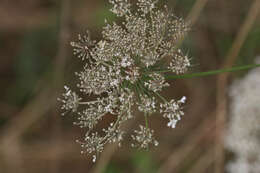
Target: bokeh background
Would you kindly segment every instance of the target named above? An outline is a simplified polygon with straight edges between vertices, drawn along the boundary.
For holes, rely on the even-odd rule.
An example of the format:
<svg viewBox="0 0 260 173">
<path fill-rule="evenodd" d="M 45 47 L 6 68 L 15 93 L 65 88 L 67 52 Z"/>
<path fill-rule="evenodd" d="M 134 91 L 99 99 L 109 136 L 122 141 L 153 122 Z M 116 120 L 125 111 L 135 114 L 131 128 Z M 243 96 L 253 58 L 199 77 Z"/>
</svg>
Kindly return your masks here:
<svg viewBox="0 0 260 173">
<path fill-rule="evenodd" d="M 223 129 L 228 123 L 228 114 L 229 102 L 227 91 L 229 85 L 234 79 L 242 77 L 247 71 L 236 72 L 236 73 L 170 81 L 171 87 L 163 91 L 163 96 L 179 98 L 184 95 L 189 99 L 185 107 L 185 115 L 175 130 L 168 128 L 164 119 L 157 116 L 152 117 L 150 122 L 160 145 L 147 151 L 136 150 L 129 147 L 127 140 L 121 148 L 113 146 L 108 146 L 95 165 L 88 156 L 80 154 L 80 146 L 75 143 L 76 139 L 80 138 L 84 135 L 84 131 L 72 125 L 74 118 L 69 115 L 62 118 L 57 99 L 62 93 L 64 84 L 72 86 L 77 82 L 74 72 L 82 70 L 83 64 L 79 59 L 73 56 L 69 42 L 77 39 L 77 34 L 89 29 L 93 38 L 100 39 L 105 17 L 110 22 L 114 21 L 121 22 L 109 11 L 110 5 L 107 0 L 0 0 L 0 173 L 143 173 L 218 173 L 225 172 L 224 168 L 227 161 L 232 158 L 232 153 L 223 149 Z M 193 66 L 189 72 L 208 71 L 233 66 L 253 63 L 256 56 L 260 54 L 260 29 L 259 0 L 160 0 L 164 3 L 177 15 L 191 21 L 192 27 L 182 45 L 183 49 L 192 59 Z M 133 129 L 137 124 L 133 122 L 127 129 Z M 142 121 L 136 117 L 136 121 Z"/>
</svg>

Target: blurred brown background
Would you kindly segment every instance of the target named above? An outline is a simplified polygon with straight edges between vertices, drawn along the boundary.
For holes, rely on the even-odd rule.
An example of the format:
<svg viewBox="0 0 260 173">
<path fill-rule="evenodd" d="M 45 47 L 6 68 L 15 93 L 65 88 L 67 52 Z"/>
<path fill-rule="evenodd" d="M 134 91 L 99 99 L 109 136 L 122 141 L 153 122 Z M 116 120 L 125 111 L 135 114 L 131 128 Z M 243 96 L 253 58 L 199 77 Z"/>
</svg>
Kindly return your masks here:
<svg viewBox="0 0 260 173">
<path fill-rule="evenodd" d="M 162 93 L 167 96 L 179 98 L 183 95 L 187 95 L 188 101 L 185 107 L 186 114 L 175 130 L 166 127 L 166 122 L 162 118 L 152 117 L 151 125 L 160 144 L 159 147 L 151 148 L 149 152 L 145 151 L 138 151 L 128 147 L 127 142 L 120 148 L 109 145 L 97 163 L 93 164 L 90 158 L 80 154 L 80 148 L 74 141 L 84 135 L 83 131 L 72 125 L 74 120 L 72 116 L 61 117 L 58 104 L 56 100 L 62 92 L 64 83 L 75 87 L 76 79 L 73 72 L 81 70 L 83 66 L 80 60 L 72 56 L 72 50 L 68 42 L 76 39 L 77 35 L 88 29 L 94 38 L 99 39 L 105 17 L 109 22 L 117 20 L 109 10 L 110 6 L 107 0 L 0 0 L 0 138 L 0 173 L 118 173 L 201 173 L 224 172 L 225 162 L 233 156 L 223 149 L 222 141 L 223 129 L 228 120 L 228 99 L 225 92 L 232 80 L 244 75 L 246 71 L 223 75 L 171 81 L 172 87 Z M 192 58 L 193 66 L 190 72 L 207 71 L 235 65 L 251 64 L 256 56 L 260 54 L 260 29 L 259 0 L 161 0 L 178 16 L 186 18 L 193 24 L 192 30 L 184 41 L 182 47 Z"/>
</svg>

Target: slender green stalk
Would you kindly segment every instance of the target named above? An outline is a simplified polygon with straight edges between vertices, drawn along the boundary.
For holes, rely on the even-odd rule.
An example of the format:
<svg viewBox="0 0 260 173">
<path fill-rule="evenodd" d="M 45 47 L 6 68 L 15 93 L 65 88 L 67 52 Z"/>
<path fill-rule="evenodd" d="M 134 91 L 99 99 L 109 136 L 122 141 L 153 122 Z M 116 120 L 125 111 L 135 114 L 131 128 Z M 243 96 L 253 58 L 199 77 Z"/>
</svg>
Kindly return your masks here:
<svg viewBox="0 0 260 173">
<path fill-rule="evenodd" d="M 147 113 L 144 113 L 145 121 L 146 128 L 150 127 L 149 126 L 148 122 Z"/>
<path fill-rule="evenodd" d="M 141 82 L 139 82 L 138 81 L 137 86 L 141 87 L 140 88 L 143 92 L 145 94 L 149 97 L 151 96 L 151 93 L 148 91 L 150 90 L 148 90 L 143 86 Z"/>
<path fill-rule="evenodd" d="M 167 103 L 167 100 L 157 92 L 152 92 L 159 97 L 163 102 Z"/>
<path fill-rule="evenodd" d="M 148 130 L 149 127 L 148 120 L 147 116 L 149 115 L 146 113 L 144 113 L 145 121 L 145 125 Z M 147 151 L 149 151 L 149 145 L 147 148 Z"/>
<path fill-rule="evenodd" d="M 248 65 L 236 67 L 225 69 L 216 70 L 205 72 L 194 73 L 181 75 L 165 75 L 165 78 L 168 79 L 175 79 L 186 78 L 201 77 L 205 76 L 214 75 L 227 72 L 234 72 L 243 70 L 247 70 L 253 68 L 260 67 L 260 64 L 250 64 L 252 65 Z"/>
<path fill-rule="evenodd" d="M 157 69 L 159 70 L 154 70 L 146 72 L 145 74 L 154 73 L 154 72 L 159 73 L 165 73 L 173 71 L 169 69 Z"/>
<path fill-rule="evenodd" d="M 104 61 L 102 61 L 98 63 L 101 64 L 107 67 L 108 67 L 112 66 Z"/>
</svg>

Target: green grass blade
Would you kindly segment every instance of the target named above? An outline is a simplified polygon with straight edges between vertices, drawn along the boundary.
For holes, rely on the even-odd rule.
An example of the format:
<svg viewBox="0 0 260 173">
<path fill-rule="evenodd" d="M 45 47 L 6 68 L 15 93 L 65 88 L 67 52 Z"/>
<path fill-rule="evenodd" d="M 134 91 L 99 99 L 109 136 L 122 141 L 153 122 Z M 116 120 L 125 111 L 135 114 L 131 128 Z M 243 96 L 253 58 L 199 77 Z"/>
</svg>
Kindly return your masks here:
<svg viewBox="0 0 260 173">
<path fill-rule="evenodd" d="M 216 70 L 205 72 L 201 72 L 188 74 L 180 75 L 165 75 L 165 78 L 168 79 L 177 79 L 186 78 L 201 77 L 213 75 L 215 75 L 228 72 L 234 72 L 243 70 L 247 70 L 253 68 L 260 67 L 260 64 L 250 64 L 252 65 L 248 65 L 236 67 L 225 69 Z"/>
</svg>

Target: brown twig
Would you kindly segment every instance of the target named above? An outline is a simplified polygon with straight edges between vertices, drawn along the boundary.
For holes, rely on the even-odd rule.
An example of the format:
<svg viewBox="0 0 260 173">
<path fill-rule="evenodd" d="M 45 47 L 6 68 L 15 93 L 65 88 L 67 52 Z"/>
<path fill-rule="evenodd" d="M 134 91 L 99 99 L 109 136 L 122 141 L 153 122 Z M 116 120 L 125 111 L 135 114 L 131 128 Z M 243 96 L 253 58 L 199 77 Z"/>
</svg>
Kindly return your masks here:
<svg viewBox="0 0 260 173">
<path fill-rule="evenodd" d="M 6 126 L 3 132 L 4 132 L 0 138 L 0 149 L 6 163 L 5 163 L 7 167 L 7 170 L 11 172 L 15 172 L 18 170 L 13 170 L 13 168 L 20 169 L 20 172 L 23 172 L 22 167 L 22 160 L 20 159 L 22 154 L 21 151 L 19 144 L 19 138 L 21 134 L 23 134 L 26 129 L 27 129 L 40 117 L 49 109 L 52 103 L 51 101 L 46 103 L 46 101 L 50 98 L 48 94 L 48 92 L 44 92 L 41 94 L 28 105 L 12 120 L 8 123 L 8 126 Z"/>
<path fill-rule="evenodd" d="M 71 2 L 72 1 L 68 0 L 61 1 L 60 22 L 60 26 L 59 24 L 60 29 L 58 46 L 58 51 L 57 55 L 55 59 L 54 70 L 54 75 L 53 86 L 55 95 L 59 95 L 60 89 L 64 82 L 64 73 L 66 64 L 66 60 L 68 56 L 68 45 L 70 37 L 70 29 L 69 25 L 70 23 L 71 7 Z M 61 121 L 60 117 L 55 106 L 52 110 L 53 117 L 53 133 L 52 135 L 53 139 L 52 141 L 54 146 L 57 146 L 54 150 L 59 150 L 59 146 L 55 145 L 56 143 L 61 144 L 61 136 L 62 132 Z M 55 173 L 60 172 L 60 164 L 59 164 L 62 157 L 61 153 L 60 155 L 57 155 L 61 158 L 57 158 L 55 162 L 52 162 L 51 168 L 51 172 Z M 56 98 L 54 98 L 54 101 L 56 101 Z M 58 104 L 53 104 L 56 105 Z"/>
<path fill-rule="evenodd" d="M 37 27 L 48 26 L 49 23 L 54 22 L 55 22 L 54 19 L 55 13 L 54 13 L 50 11 L 45 11 L 37 13 L 34 13 L 34 15 L 31 15 L 31 13 L 28 13 L 28 8 L 27 11 L 24 8 L 23 10 L 19 9 L 19 5 L 18 8 L 14 8 L 13 6 L 5 5 L 0 4 L 0 15 L 1 21 L 0 30 L 6 32 L 14 32 L 27 30 L 29 28 L 35 28 Z"/>
<path fill-rule="evenodd" d="M 0 137 L 1 140 L 0 143 L 3 141 L 12 141 L 12 139 L 14 139 L 19 138 L 21 134 L 23 134 L 26 129 L 27 129 L 35 122 L 40 118 L 42 114 L 49 110 L 56 100 L 57 94 L 56 96 L 56 92 L 47 82 L 46 86 L 45 86 L 41 88 L 45 88 L 33 99 L 18 113 L 18 115 L 5 126 Z M 64 52 L 64 48 L 63 48 L 59 50 L 57 57 L 57 62 L 58 66 L 56 72 L 59 75 L 56 75 L 55 79 L 53 79 L 54 81 L 61 80 L 56 78 L 60 78 L 60 77 L 64 70 L 63 71 L 64 67 L 65 60 L 63 63 L 60 59 L 66 54 L 59 52 Z M 59 43 L 65 44 L 64 45 L 59 47 L 65 47 L 66 41 L 63 41 L 64 37 L 64 35 L 68 35 L 63 33 L 62 31 Z M 46 80 L 44 74 L 43 79 Z M 36 89 L 38 86 L 37 84 Z M 38 80 L 41 81 L 43 80 Z"/>
<path fill-rule="evenodd" d="M 205 135 L 206 134 L 203 134 L 208 132 L 207 130 L 209 127 L 210 122 L 213 122 L 212 117 L 212 116 L 203 121 L 205 122 L 203 124 L 203 125 L 196 129 L 196 132 L 198 133 L 195 133 L 189 137 L 188 138 L 183 146 L 178 150 L 173 152 L 164 164 L 160 167 L 158 172 L 161 173 L 172 172 L 178 164 L 179 166 L 180 161 L 186 157 L 197 145 Z M 186 19 L 190 24 L 190 26 L 194 25 L 198 19 L 208 0 L 197 0 L 193 6 L 193 7 L 190 12 L 186 18 Z M 201 134 L 202 130 L 204 133 Z M 180 41 L 181 42 L 184 40 Z"/>
<path fill-rule="evenodd" d="M 173 152 L 167 160 L 160 168 L 158 172 L 161 173 L 169 173 L 173 172 L 176 168 L 181 162 L 184 159 L 188 156 L 188 154 L 192 152 L 199 144 L 203 138 L 213 130 L 214 126 L 214 116 L 210 116 L 209 114 L 209 117 L 202 122 L 199 126 L 187 139 L 182 146 Z"/>
<path fill-rule="evenodd" d="M 189 172 L 192 173 L 202 173 L 206 172 L 206 171 L 209 167 L 210 166 L 214 163 L 214 149 L 210 147 L 197 161 L 191 168 Z"/>
<path fill-rule="evenodd" d="M 42 91 L 35 98 L 31 100 L 17 116 L 6 125 L 2 134 L 0 138 L 1 140 L 0 145 L 5 159 L 7 163 L 8 169 L 12 168 L 16 159 L 21 160 L 18 156 L 20 152 L 18 152 L 19 148 L 19 141 L 22 134 L 34 123 L 39 120 L 40 117 L 52 108 L 53 105 L 55 105 L 57 94 L 55 88 L 50 86 L 46 85 Z M 65 62 L 64 58 L 66 57 L 66 46 L 68 31 L 68 18 L 69 0 L 66 0 L 61 2 L 63 2 L 61 18 L 61 22 L 60 26 L 61 28 L 58 53 L 56 59 L 56 67 L 54 80 L 56 83 L 55 85 L 62 80 L 62 76 L 64 72 Z M 12 151 L 17 150 L 16 155 L 11 155 Z M 10 162 L 13 165 L 9 165 Z"/>
<path fill-rule="evenodd" d="M 220 75 L 219 75 L 217 79 L 217 108 L 216 117 L 217 115 L 216 125 L 217 129 L 215 153 L 215 162 L 216 160 L 215 169 L 215 173 L 221 173 L 223 172 L 224 160 L 224 156 L 223 135 L 223 131 L 225 127 L 227 110 L 227 102 L 226 91 L 228 84 L 229 73 L 224 73 Z M 233 44 L 227 55 L 226 61 L 224 63 L 221 67 L 221 68 L 225 68 L 232 67 L 247 36 L 255 21 L 259 11 L 260 6 L 260 2 L 259 0 L 255 0 L 252 4 L 249 10 L 249 12 L 245 20 L 245 21 L 241 27 Z"/>
<path fill-rule="evenodd" d="M 209 1 L 207 0 L 197 0 L 193 6 L 193 7 L 190 12 L 186 18 L 186 19 L 190 24 L 191 26 L 195 24 L 194 23 L 198 20 L 199 16 L 204 8 L 206 4 Z"/>
<path fill-rule="evenodd" d="M 51 97 L 49 88 L 46 88 L 42 93 L 38 95 L 38 96 L 31 100 L 31 102 L 20 111 L 16 117 L 8 122 L 8 123 L 4 128 L 0 137 L 0 143 L 1 145 L 4 141 L 8 141 L 12 142 L 14 140 L 15 140 L 21 136 L 24 132 L 27 129 L 36 121 L 48 110 L 49 110 L 53 102 L 50 101 L 48 102 L 45 101 L 48 100 L 53 97 Z"/>
</svg>

